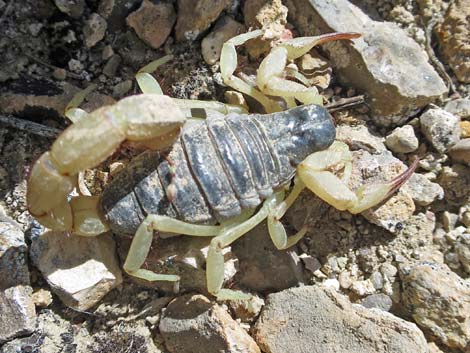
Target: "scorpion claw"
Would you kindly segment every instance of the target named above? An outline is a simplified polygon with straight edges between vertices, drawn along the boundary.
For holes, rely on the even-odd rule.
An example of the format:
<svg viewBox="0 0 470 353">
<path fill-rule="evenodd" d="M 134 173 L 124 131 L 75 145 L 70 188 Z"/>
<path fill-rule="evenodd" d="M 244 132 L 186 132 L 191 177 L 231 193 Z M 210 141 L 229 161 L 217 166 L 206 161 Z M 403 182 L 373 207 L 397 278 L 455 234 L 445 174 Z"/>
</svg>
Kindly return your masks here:
<svg viewBox="0 0 470 353">
<path fill-rule="evenodd" d="M 312 154 L 305 159 L 298 167 L 298 175 L 304 184 L 319 197 L 326 202 L 339 210 L 346 210 L 351 213 L 356 214 L 379 204 L 385 201 L 402 185 L 407 181 L 417 167 L 418 162 L 416 161 L 403 173 L 390 182 L 377 184 L 370 184 L 362 186 L 355 191 L 351 191 L 347 185 L 351 167 L 351 156 L 345 144 L 337 141 L 328 150 L 317 152 Z M 342 178 L 338 177 L 334 172 L 330 171 L 333 166 L 343 164 L 345 171 Z"/>
</svg>

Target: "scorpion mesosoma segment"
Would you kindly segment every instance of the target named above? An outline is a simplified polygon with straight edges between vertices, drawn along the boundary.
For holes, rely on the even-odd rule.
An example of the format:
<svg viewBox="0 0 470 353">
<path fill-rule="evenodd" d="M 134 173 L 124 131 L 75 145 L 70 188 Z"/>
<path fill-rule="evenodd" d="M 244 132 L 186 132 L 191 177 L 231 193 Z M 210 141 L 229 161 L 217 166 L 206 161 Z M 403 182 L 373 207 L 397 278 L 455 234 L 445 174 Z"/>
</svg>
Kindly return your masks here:
<svg viewBox="0 0 470 353">
<path fill-rule="evenodd" d="M 248 297 L 243 293 L 223 288 L 224 260 L 222 250 L 261 222 L 267 220 L 269 233 L 276 247 L 282 249 L 290 247 L 303 237 L 307 230 L 306 225 L 296 234 L 288 237 L 280 220 L 305 186 L 337 209 L 358 213 L 383 201 L 405 182 L 412 173 L 416 164 L 401 175 L 388 183 L 364 186 L 353 192 L 347 186 L 351 170 L 351 154 L 346 144 L 336 141 L 334 124 L 327 110 L 319 105 L 307 105 L 265 115 L 245 115 L 240 108 L 216 102 L 187 101 L 175 100 L 163 95 L 157 84 L 144 72 L 138 81 L 145 94 L 128 97 L 111 106 L 103 107 L 89 114 L 77 109 L 69 115 L 75 123 L 65 130 L 53 144 L 50 151 L 43 154 L 32 168 L 28 184 L 27 199 L 29 210 L 42 224 L 52 229 L 68 231 L 84 236 L 94 236 L 111 229 L 116 233 L 135 234 L 124 265 L 125 271 L 130 275 L 152 281 L 172 281 L 177 283 L 179 279 L 177 275 L 160 274 L 141 268 L 149 252 L 154 232 L 213 237 L 209 249 L 206 270 L 208 291 L 220 299 Z M 108 185 L 102 196 L 68 196 L 76 188 L 78 172 L 94 167 L 106 159 L 125 140 L 152 148 L 137 158 Z M 189 107 L 206 108 L 212 112 L 207 120 L 186 119 L 185 110 Z M 285 197 L 286 191 L 293 179 L 295 184 Z M 262 76 L 267 73 L 260 68 Z"/>
</svg>

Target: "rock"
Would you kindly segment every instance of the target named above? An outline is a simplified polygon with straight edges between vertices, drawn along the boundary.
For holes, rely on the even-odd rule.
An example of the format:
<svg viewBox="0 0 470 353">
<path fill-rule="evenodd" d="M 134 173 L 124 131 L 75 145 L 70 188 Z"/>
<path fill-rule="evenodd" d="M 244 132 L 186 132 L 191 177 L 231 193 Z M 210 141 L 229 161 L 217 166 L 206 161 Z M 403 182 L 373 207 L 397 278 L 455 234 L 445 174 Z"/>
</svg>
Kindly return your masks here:
<svg viewBox="0 0 470 353">
<path fill-rule="evenodd" d="M 463 97 L 465 98 L 460 98 L 449 101 L 445 106 L 444 109 L 449 112 L 460 117 L 462 119 L 469 119 L 470 117 L 470 98 L 468 97 Z"/>
<path fill-rule="evenodd" d="M 449 232 L 455 229 L 457 223 L 459 218 L 457 214 L 451 213 L 447 211 L 444 211 L 442 215 L 442 223 L 443 227 L 446 232 Z"/>
<path fill-rule="evenodd" d="M 104 234 L 94 237 L 83 237 L 60 232 L 49 231 L 33 238 L 30 253 L 32 259 L 43 275 L 52 289 L 66 305 L 77 310 L 87 310 L 95 304 L 112 289 L 122 283 L 122 277 L 115 253 L 115 244 L 110 234 Z"/>
<path fill-rule="evenodd" d="M 470 137 L 470 121 L 462 121 L 460 122 L 461 134 L 461 138 L 466 138 Z"/>
<path fill-rule="evenodd" d="M 32 294 L 31 298 L 35 306 L 42 308 L 45 308 L 49 306 L 52 302 L 53 301 L 51 292 L 47 290 L 45 290 L 41 288 Z"/>
<path fill-rule="evenodd" d="M 445 353 L 433 342 L 428 342 L 428 345 L 429 353 Z"/>
<path fill-rule="evenodd" d="M 202 55 L 204 59 L 207 64 L 211 65 L 215 63 L 219 60 L 221 51 L 223 45 L 226 41 L 242 32 L 244 26 L 230 17 L 228 16 L 224 16 L 217 21 L 213 30 L 202 40 L 201 47 Z"/>
<path fill-rule="evenodd" d="M 83 29 L 85 44 L 88 48 L 91 48 L 104 38 L 107 27 L 107 23 L 106 20 L 96 13 L 92 13 L 89 19 L 85 21 L 85 25 Z"/>
<path fill-rule="evenodd" d="M 464 351 L 468 347 L 470 340 L 470 284 L 453 272 L 445 265 L 424 262 L 413 265 L 409 268 L 401 269 L 400 276 L 402 280 L 403 292 L 402 297 L 403 303 L 417 324 L 424 330 L 431 332 L 433 336 L 438 337 L 447 347 L 460 349 Z"/>
<path fill-rule="evenodd" d="M 7 114 L 11 114 L 37 121 L 42 118 L 49 118 L 53 117 L 62 118 L 67 104 L 71 101 L 73 96 L 79 91 L 79 89 L 65 82 L 57 82 L 25 76 L 23 76 L 16 80 L 10 80 L 6 83 L 1 85 L 0 90 L 0 112 Z"/>
<path fill-rule="evenodd" d="M 323 45 L 332 62 L 339 79 L 346 86 L 356 88 L 367 93 L 367 102 L 377 123 L 390 126 L 404 121 L 422 107 L 435 100 L 447 92 L 445 84 L 429 63 L 426 54 L 417 43 L 407 36 L 403 30 L 393 23 L 373 21 L 358 8 L 346 0 L 327 2 L 320 0 L 293 0 L 288 2 L 290 20 L 304 36 L 333 32 L 360 32 L 363 37 L 349 41 L 339 41 Z"/>
<path fill-rule="evenodd" d="M 386 137 L 385 143 L 390 150 L 397 153 L 408 153 L 416 151 L 419 145 L 419 142 L 417 138 L 411 125 L 404 125 L 406 126 L 396 128 L 393 132 Z"/>
<path fill-rule="evenodd" d="M 304 286 L 269 295 L 266 304 L 254 328 L 254 336 L 260 347 L 265 353 L 308 352 L 315 353 L 334 352 L 338 353 L 347 352 L 379 353 L 392 352 L 409 353 L 427 352 L 426 341 L 422 332 L 413 324 L 396 317 L 386 312 L 375 309 L 367 309 L 362 306 L 351 304 L 347 298 L 333 291 L 317 286 Z"/>
<path fill-rule="evenodd" d="M 179 286 L 181 292 L 195 291 L 209 295 L 207 291 L 205 266 L 209 245 L 211 239 L 206 237 L 176 236 L 165 239 L 153 239 L 152 248 L 157 250 L 150 252 L 145 262 L 146 268 L 157 273 L 170 274 L 174 274 L 180 276 L 180 281 Z M 224 278 L 226 282 L 231 281 L 237 272 L 237 265 L 238 261 L 230 247 L 226 247 L 223 252 L 225 260 L 224 269 Z M 173 294 L 175 290 L 173 283 L 169 282 L 149 282 L 135 278 L 131 279 L 141 285 L 152 287 L 157 287 L 160 291 Z M 118 237 L 119 254 L 122 260 L 126 258 L 131 239 L 124 237 Z"/>
<path fill-rule="evenodd" d="M 349 185 L 353 190 L 365 184 L 387 182 L 391 180 L 406 169 L 405 165 L 399 160 L 392 156 L 390 152 L 386 151 L 378 155 L 373 155 L 363 150 L 353 152 L 353 168 L 351 178 Z M 367 220 L 384 228 L 395 233 L 397 224 L 401 224 L 411 216 L 415 210 L 415 206 L 411 197 L 405 188 L 401 188 L 386 202 L 378 206 L 376 206 L 361 213 Z"/>
<path fill-rule="evenodd" d="M 108 26 L 108 32 L 113 33 L 126 30 L 126 18 L 132 11 L 137 9 L 142 4 L 142 0 L 100 0 L 97 11 L 101 16 L 107 20 Z"/>
<path fill-rule="evenodd" d="M 154 3 L 149 0 L 144 0 L 139 9 L 128 16 L 126 20 L 128 25 L 135 30 L 137 36 L 154 49 L 158 49 L 167 39 L 171 32 L 176 19 L 176 14 L 173 5 L 170 3 L 162 2 Z"/>
<path fill-rule="evenodd" d="M 339 125 L 336 129 L 336 139 L 344 142 L 349 145 L 352 150 L 365 150 L 373 154 L 381 153 L 387 150 L 384 144 L 384 138 L 379 136 L 371 131 L 364 125 L 353 126 L 347 125 Z"/>
<path fill-rule="evenodd" d="M 461 140 L 451 147 L 448 153 L 452 160 L 456 162 L 460 162 L 465 164 L 470 165 L 470 138 L 466 138 Z"/>
<path fill-rule="evenodd" d="M 444 20 L 437 28 L 437 33 L 442 53 L 447 62 L 454 72 L 458 80 L 466 83 L 470 83 L 470 29 L 468 25 L 468 18 L 470 15 L 470 4 L 465 0 L 457 0 L 450 5 L 445 15 Z"/>
<path fill-rule="evenodd" d="M 234 314 L 236 319 L 238 319 L 244 322 L 253 322 L 258 316 L 262 308 L 265 304 L 264 300 L 256 295 L 252 295 L 250 299 L 246 300 L 229 300 L 229 306 Z"/>
<path fill-rule="evenodd" d="M 7 217 L 0 214 L 0 291 L 12 287 L 19 285 L 29 286 L 30 282 L 27 260 L 27 248 L 24 237 L 24 234 L 17 223 Z"/>
<path fill-rule="evenodd" d="M 350 286 L 350 290 L 356 294 L 361 297 L 375 293 L 376 288 L 375 290 L 373 283 L 369 279 L 366 280 L 358 281 L 353 282 L 351 288 Z"/>
<path fill-rule="evenodd" d="M 393 304 L 392 299 L 387 295 L 380 293 L 378 294 L 373 294 L 366 297 L 361 301 L 361 305 L 365 307 L 370 309 L 374 308 L 389 312 Z"/>
<path fill-rule="evenodd" d="M 109 353 L 113 352 L 152 353 L 158 353 L 167 352 L 164 348 L 156 346 L 161 338 L 158 334 L 151 332 L 143 320 L 133 320 L 128 322 L 125 313 L 117 324 L 104 328 L 100 325 L 105 318 L 95 316 L 93 322 L 93 329 L 88 329 L 85 324 L 77 326 L 69 317 L 65 317 L 54 310 L 45 309 L 40 311 L 37 321 L 37 330 L 33 335 L 9 342 L 0 347 L 0 353 L 36 352 L 47 353 L 66 352 L 70 353 L 77 352 Z M 114 307 L 118 306 L 114 302 Z"/>
<path fill-rule="evenodd" d="M 207 298 L 201 295 L 192 295 L 190 294 L 179 297 L 170 303 L 164 312 L 159 327 L 167 348 L 170 352 L 179 353 L 203 353 L 216 352 L 239 353 L 243 352 L 250 353 L 260 352 L 259 348 L 250 336 L 240 327 L 238 323 L 231 318 L 227 311 L 218 305 L 210 302 Z"/>
<path fill-rule="evenodd" d="M 118 98 L 122 97 L 131 90 L 133 85 L 133 81 L 131 80 L 125 80 L 117 84 L 113 87 L 113 96 L 114 98 Z"/>
<path fill-rule="evenodd" d="M 116 75 L 117 70 L 122 61 L 121 56 L 117 54 L 113 54 L 106 63 L 103 69 L 103 74 L 110 78 L 114 78 Z"/>
<path fill-rule="evenodd" d="M 253 29 L 260 28 L 264 30 L 263 38 L 257 38 L 246 43 L 246 47 L 249 53 L 252 57 L 257 58 L 262 54 L 268 53 L 271 48 L 271 41 L 280 39 L 284 36 L 290 33 L 286 30 L 287 18 L 287 7 L 283 5 L 281 0 L 246 0 L 243 5 L 243 13 L 246 26 Z"/>
<path fill-rule="evenodd" d="M 466 273 L 470 274 L 470 234 L 467 233 L 460 236 L 454 246 L 455 251 L 458 257 L 458 259 Z"/>
<path fill-rule="evenodd" d="M 277 291 L 301 284 L 306 280 L 303 270 L 302 263 L 295 250 L 295 247 L 285 250 L 278 250 L 273 244 L 268 233 L 266 224 L 263 222 L 234 243 L 232 247 L 233 251 L 239 260 L 239 271 L 237 277 L 237 281 L 241 286 L 250 290 L 259 292 L 264 291 Z"/>
<path fill-rule="evenodd" d="M 21 285 L 17 285 L 0 290 L 0 311 L 1 315 L 0 326 L 0 345 L 16 337 L 30 334 L 35 330 L 36 322 L 36 315 L 34 303 L 31 299 L 31 287 Z"/>
<path fill-rule="evenodd" d="M 178 0 L 178 15 L 175 30 L 175 37 L 177 41 L 193 41 L 213 23 L 219 16 L 222 11 L 231 5 L 231 0 Z"/>
<path fill-rule="evenodd" d="M 467 186 L 470 185 L 470 168 L 459 164 L 455 164 L 450 167 L 443 167 L 437 181 L 443 188 L 445 193 L 445 199 L 450 205 L 461 206 L 470 203 L 470 188 Z"/>
<path fill-rule="evenodd" d="M 436 200 L 440 200 L 444 198 L 444 191 L 442 187 L 438 184 L 432 182 L 423 175 L 418 173 L 414 173 L 403 187 L 411 196 L 416 205 L 423 206 L 427 206 Z"/>
<path fill-rule="evenodd" d="M 431 108 L 420 116 L 421 131 L 422 131 L 426 138 L 439 153 L 443 153 L 445 152 L 459 141 L 461 132 L 460 127 L 460 118 L 439 108 Z"/>
<path fill-rule="evenodd" d="M 77 19 L 81 16 L 85 8 L 85 0 L 54 0 L 54 2 L 58 9 L 69 16 Z"/>
</svg>

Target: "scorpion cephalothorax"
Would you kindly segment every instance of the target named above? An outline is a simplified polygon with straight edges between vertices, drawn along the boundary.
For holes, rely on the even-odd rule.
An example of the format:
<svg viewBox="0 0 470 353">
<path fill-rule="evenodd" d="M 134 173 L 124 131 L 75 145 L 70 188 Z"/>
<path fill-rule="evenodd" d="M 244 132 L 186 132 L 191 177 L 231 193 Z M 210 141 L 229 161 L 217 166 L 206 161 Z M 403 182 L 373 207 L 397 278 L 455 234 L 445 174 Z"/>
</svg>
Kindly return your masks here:
<svg viewBox="0 0 470 353">
<path fill-rule="evenodd" d="M 111 106 L 103 107 L 89 114 L 73 107 L 66 114 L 75 122 L 61 134 L 50 150 L 42 155 L 32 169 L 28 184 L 27 200 L 30 213 L 47 227 L 92 237 L 107 230 L 109 225 L 116 233 L 135 234 L 124 267 L 128 274 L 151 281 L 164 280 L 178 282 L 179 276 L 155 273 L 141 268 L 150 249 L 154 231 L 212 237 L 207 260 L 207 283 L 209 292 L 220 298 L 245 298 L 240 292 L 223 289 L 224 258 L 221 250 L 267 218 L 269 234 L 277 248 L 284 249 L 294 245 L 307 231 L 306 226 L 289 238 L 280 220 L 305 186 L 337 209 L 358 213 L 383 201 L 408 179 L 417 164 L 389 183 L 364 186 L 353 192 L 347 186 L 351 171 L 351 153 L 344 143 L 334 141 L 335 129 L 328 111 L 320 105 L 306 105 L 297 107 L 296 100 L 305 103 L 322 103 L 316 89 L 285 79 L 284 74 L 286 63 L 306 53 L 315 45 L 327 40 L 355 38 L 358 34 L 334 34 L 317 37 L 298 38 L 281 43 L 265 58 L 258 71 L 256 88 L 233 76 L 236 66 L 235 46 L 260 35 L 262 31 L 255 31 L 232 38 L 224 46 L 221 57 L 222 76 L 227 84 L 257 99 L 270 115 L 247 115 L 243 108 L 215 102 L 176 100 L 163 95 L 157 82 L 148 73 L 167 60 L 168 56 L 152 63 L 139 72 L 137 79 L 144 94 L 128 97 Z M 112 181 L 101 196 L 68 196 L 76 186 L 79 171 L 94 167 L 106 159 L 124 141 L 136 142 L 154 150 L 142 154 Z M 211 112 L 211 117 L 205 121 L 191 119 L 188 108 L 204 108 Z M 281 104 L 270 96 L 280 96 L 291 109 L 281 112 Z M 293 179 L 295 184 L 284 197 Z"/>
</svg>

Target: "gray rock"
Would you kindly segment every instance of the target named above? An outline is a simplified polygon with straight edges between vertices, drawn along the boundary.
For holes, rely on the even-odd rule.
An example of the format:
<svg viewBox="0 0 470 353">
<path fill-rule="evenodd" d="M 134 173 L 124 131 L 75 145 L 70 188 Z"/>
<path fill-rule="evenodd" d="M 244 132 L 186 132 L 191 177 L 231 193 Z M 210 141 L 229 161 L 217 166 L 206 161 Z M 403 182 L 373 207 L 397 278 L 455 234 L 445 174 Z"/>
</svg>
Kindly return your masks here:
<svg viewBox="0 0 470 353">
<path fill-rule="evenodd" d="M 462 279 L 445 265 L 424 262 L 413 265 L 409 268 L 403 267 L 400 272 L 403 288 L 403 303 L 415 321 L 421 328 L 430 332 L 440 339 L 442 343 L 451 348 L 457 348 L 465 351 L 470 342 L 470 283 Z"/>
<path fill-rule="evenodd" d="M 391 125 L 399 123 L 405 120 L 420 108 L 440 97 L 448 91 L 445 84 L 429 63 L 427 55 L 416 42 L 407 36 L 404 30 L 392 23 L 373 21 L 358 8 L 346 0 L 340 0 L 328 2 L 321 0 L 293 0 L 288 2 L 290 21 L 296 25 L 302 35 L 316 35 L 320 33 L 337 32 L 357 32 L 362 34 L 361 38 L 355 39 L 350 42 L 340 41 L 323 45 L 334 65 L 339 78 L 345 85 L 355 87 L 367 93 L 369 106 L 378 123 L 386 125 Z"/>
<path fill-rule="evenodd" d="M 232 245 L 232 249 L 239 260 L 239 272 L 237 276 L 237 282 L 243 287 L 255 291 L 277 291 L 301 284 L 306 280 L 303 270 L 302 262 L 296 252 L 295 247 L 285 250 L 278 250 L 273 244 L 268 233 L 266 224 L 264 222 L 246 234 Z"/>
<path fill-rule="evenodd" d="M 386 151 L 386 148 L 384 142 L 384 138 L 372 133 L 365 125 L 354 126 L 346 125 L 341 125 L 336 128 L 336 139 L 344 142 L 348 144 L 353 150 L 357 150 L 361 149 L 366 151 L 372 154 L 377 154 Z"/>
<path fill-rule="evenodd" d="M 360 305 L 352 305 L 347 298 L 333 291 L 317 286 L 307 286 L 288 290 L 269 295 L 266 304 L 254 328 L 254 337 L 263 351 L 269 353 L 302 352 L 320 353 L 329 352 L 360 352 L 365 353 L 398 352 L 427 353 L 426 341 L 422 332 L 413 324 L 403 320 L 381 310 L 373 309 L 367 309 Z"/>
<path fill-rule="evenodd" d="M 87 21 L 85 21 L 85 25 L 83 29 L 85 43 L 88 48 L 91 48 L 104 38 L 107 27 L 107 23 L 106 20 L 96 13 L 93 13 Z"/>
<path fill-rule="evenodd" d="M 448 153 L 453 161 L 462 163 L 466 164 L 470 166 L 470 138 L 466 138 L 461 140 L 451 147 Z"/>
<path fill-rule="evenodd" d="M 385 142 L 388 148 L 394 152 L 399 153 L 408 153 L 416 151 L 419 145 L 419 142 L 417 138 L 411 125 L 404 125 L 406 126 L 396 128 L 392 133 L 387 136 Z"/>
<path fill-rule="evenodd" d="M 0 345 L 18 336 L 30 334 L 35 330 L 36 322 L 36 316 L 35 307 L 31 298 L 32 288 L 28 286 L 17 285 L 19 286 L 10 287 L 0 291 L 0 313 L 1 317 L 0 324 Z"/>
<path fill-rule="evenodd" d="M 361 301 L 361 305 L 365 307 L 370 309 L 375 308 L 385 311 L 389 311 L 391 308 L 393 304 L 392 299 L 387 295 L 380 293 L 378 294 L 373 294 L 366 297 Z"/>
<path fill-rule="evenodd" d="M 167 348 L 171 353 L 214 353 L 218 352 L 237 353 L 260 353 L 259 348 L 250 336 L 240 327 L 238 323 L 231 318 L 227 311 L 218 305 L 210 302 L 207 298 L 201 295 L 192 295 L 190 294 L 179 297 L 169 304 L 163 314 L 159 327 Z"/>
<path fill-rule="evenodd" d="M 36 313 L 34 304 L 31 297 L 32 291 L 30 285 L 29 272 L 27 262 L 27 246 L 26 246 L 23 233 L 17 224 L 6 216 L 0 213 L 0 323 L 0 344 L 19 336 L 29 334 L 33 332 L 35 328 Z"/>
<path fill-rule="evenodd" d="M 58 9 L 62 12 L 74 18 L 79 18 L 82 14 L 85 8 L 85 0 L 54 0 L 54 2 Z"/>
<path fill-rule="evenodd" d="M 467 186 L 470 185 L 470 168 L 459 164 L 455 164 L 449 167 L 443 167 L 437 181 L 443 188 L 445 193 L 445 200 L 452 205 L 459 206 L 470 203 L 470 188 Z"/>
<path fill-rule="evenodd" d="M 415 172 L 408 181 L 403 187 L 411 196 L 414 202 L 418 205 L 423 206 L 427 206 L 436 200 L 440 200 L 444 198 L 444 190 L 439 184 L 431 182 L 431 181 L 421 174 Z"/>
<path fill-rule="evenodd" d="M 470 118 L 470 97 L 463 97 L 465 98 L 460 98 L 450 101 L 445 105 L 444 109 L 452 114 L 453 114 L 460 117 L 461 119 L 465 119 Z"/>
<path fill-rule="evenodd" d="M 447 151 L 451 147 L 457 143 L 460 139 L 460 135 L 461 131 L 460 126 L 460 118 L 440 108 L 431 108 L 420 116 L 421 130 L 427 139 L 438 152 L 443 153 Z"/>
<path fill-rule="evenodd" d="M 28 266 L 27 263 L 27 248 L 24 237 L 24 233 L 15 222 L 0 214 L 0 291 L 10 287 L 13 287 L 19 285 L 30 285 Z"/>
<path fill-rule="evenodd" d="M 33 260 L 53 290 L 66 305 L 78 310 L 87 310 L 95 304 L 112 289 L 122 283 L 122 277 L 115 251 L 115 244 L 110 234 L 104 234 L 94 237 L 83 237 L 60 232 L 54 232 L 50 231 L 33 238 L 30 252 Z"/>
</svg>

